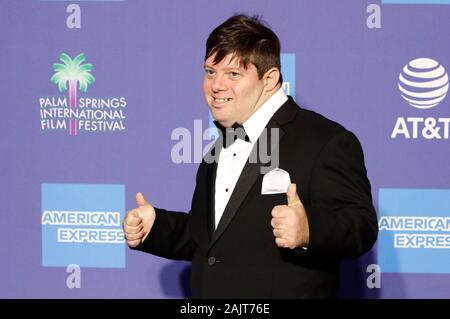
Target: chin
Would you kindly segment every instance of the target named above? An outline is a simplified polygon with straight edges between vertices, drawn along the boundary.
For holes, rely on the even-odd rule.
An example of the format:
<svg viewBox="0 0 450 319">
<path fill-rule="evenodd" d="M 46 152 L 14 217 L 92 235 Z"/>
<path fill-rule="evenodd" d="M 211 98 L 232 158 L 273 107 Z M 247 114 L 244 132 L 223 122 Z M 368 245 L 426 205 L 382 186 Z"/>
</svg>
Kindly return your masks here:
<svg viewBox="0 0 450 319">
<path fill-rule="evenodd" d="M 229 120 L 223 118 L 217 117 L 213 115 L 213 119 L 218 122 L 222 125 L 226 127 L 227 127 L 228 123 L 229 125 Z"/>
<path fill-rule="evenodd" d="M 211 111 L 211 112 L 213 119 L 221 123 L 226 122 L 227 122 L 227 117 L 224 115 L 214 111 Z"/>
</svg>

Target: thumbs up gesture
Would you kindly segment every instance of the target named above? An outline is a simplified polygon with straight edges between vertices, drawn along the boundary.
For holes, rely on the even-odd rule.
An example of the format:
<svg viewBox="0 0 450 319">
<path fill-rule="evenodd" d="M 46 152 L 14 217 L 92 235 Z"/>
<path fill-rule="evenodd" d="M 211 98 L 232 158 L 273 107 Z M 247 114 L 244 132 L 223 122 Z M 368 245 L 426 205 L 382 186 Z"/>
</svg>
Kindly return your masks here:
<svg viewBox="0 0 450 319">
<path fill-rule="evenodd" d="M 154 223 L 156 217 L 156 213 L 154 208 L 151 204 L 147 202 L 143 195 L 140 192 L 136 194 L 136 200 L 137 208 L 128 211 L 124 219 L 123 224 L 123 228 L 126 240 L 129 247 L 135 247 L 142 243 L 145 239 L 149 233 Z"/>
<path fill-rule="evenodd" d="M 305 209 L 296 191 L 296 184 L 290 184 L 287 191 L 287 199 L 288 205 L 277 205 L 272 210 L 272 216 L 271 225 L 273 228 L 273 233 L 275 237 L 275 241 L 278 247 L 294 249 L 307 246 L 309 242 L 309 227 Z"/>
</svg>

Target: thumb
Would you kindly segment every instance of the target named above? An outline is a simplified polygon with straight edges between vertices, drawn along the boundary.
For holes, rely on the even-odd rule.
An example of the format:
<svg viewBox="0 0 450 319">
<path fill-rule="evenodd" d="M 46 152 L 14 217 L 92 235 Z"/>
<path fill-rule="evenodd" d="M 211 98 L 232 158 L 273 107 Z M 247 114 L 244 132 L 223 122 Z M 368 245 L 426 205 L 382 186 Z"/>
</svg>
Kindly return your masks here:
<svg viewBox="0 0 450 319">
<path fill-rule="evenodd" d="M 288 206 L 290 206 L 295 205 L 301 202 L 299 197 L 296 191 L 296 184 L 292 183 L 288 186 L 287 193 Z"/>
<path fill-rule="evenodd" d="M 147 205 L 149 205 L 149 204 L 141 192 L 138 192 L 136 195 L 136 203 L 139 207 Z"/>
</svg>

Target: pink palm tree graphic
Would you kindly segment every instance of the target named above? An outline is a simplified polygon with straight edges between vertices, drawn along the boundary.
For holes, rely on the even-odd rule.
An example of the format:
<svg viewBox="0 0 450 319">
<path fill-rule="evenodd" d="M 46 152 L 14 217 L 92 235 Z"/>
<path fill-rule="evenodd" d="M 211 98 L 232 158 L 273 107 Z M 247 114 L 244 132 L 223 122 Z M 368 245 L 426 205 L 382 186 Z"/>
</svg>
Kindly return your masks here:
<svg viewBox="0 0 450 319">
<path fill-rule="evenodd" d="M 52 83 L 57 84 L 60 92 L 65 92 L 67 89 L 67 83 L 69 83 L 69 107 L 75 109 L 77 106 L 77 83 L 79 83 L 79 90 L 84 93 L 87 91 L 87 86 L 95 82 L 95 79 L 91 73 L 93 65 L 91 64 L 82 64 L 85 60 L 85 55 L 82 53 L 78 54 L 73 60 L 65 53 L 61 53 L 60 59 L 64 64 L 58 63 L 53 64 L 54 74 L 50 79 Z M 77 119 L 71 119 L 70 121 L 69 134 L 72 135 L 77 135 Z"/>
</svg>

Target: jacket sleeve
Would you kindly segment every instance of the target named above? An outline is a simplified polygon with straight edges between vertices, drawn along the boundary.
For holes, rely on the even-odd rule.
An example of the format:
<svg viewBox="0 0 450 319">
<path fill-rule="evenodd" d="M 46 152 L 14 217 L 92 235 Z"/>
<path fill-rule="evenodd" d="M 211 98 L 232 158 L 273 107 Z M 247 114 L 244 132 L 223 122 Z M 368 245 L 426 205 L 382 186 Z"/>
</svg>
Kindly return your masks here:
<svg viewBox="0 0 450 319">
<path fill-rule="evenodd" d="M 371 188 L 364 163 L 364 156 L 360 143 L 354 134 L 348 131 L 343 131 L 330 139 L 322 149 L 313 169 L 310 185 L 310 202 L 305 207 L 308 220 L 310 235 L 308 248 L 304 253 L 318 258 L 335 260 L 347 257 L 358 257 L 371 249 L 377 239 L 378 229 L 377 216 L 372 203 Z"/>
<path fill-rule="evenodd" d="M 199 179 L 203 178 L 202 162 L 197 172 L 195 189 L 192 200 L 191 211 L 187 213 L 155 208 L 156 214 L 155 221 L 150 232 L 145 240 L 140 244 L 132 249 L 145 252 L 162 257 L 170 259 L 191 261 L 196 245 L 192 238 L 189 221 L 191 217 L 191 213 L 194 208 L 194 202 L 198 200 L 198 195 Z"/>
<path fill-rule="evenodd" d="M 191 261 L 193 253 L 195 247 L 190 235 L 189 224 L 188 226 L 189 214 L 181 212 L 169 211 L 162 209 L 155 208 L 156 216 L 154 224 L 145 241 L 133 249 L 153 254 L 162 257 L 170 259 Z"/>
</svg>

